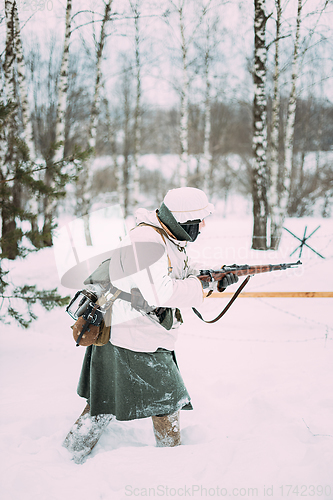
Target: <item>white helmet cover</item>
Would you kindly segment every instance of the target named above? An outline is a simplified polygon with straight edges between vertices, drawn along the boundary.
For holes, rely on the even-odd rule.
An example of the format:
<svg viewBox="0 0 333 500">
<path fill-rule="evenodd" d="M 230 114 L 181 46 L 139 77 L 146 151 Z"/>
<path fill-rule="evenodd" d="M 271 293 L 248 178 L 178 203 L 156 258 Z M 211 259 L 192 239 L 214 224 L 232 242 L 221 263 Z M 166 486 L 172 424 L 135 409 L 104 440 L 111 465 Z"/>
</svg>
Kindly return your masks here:
<svg viewBox="0 0 333 500">
<path fill-rule="evenodd" d="M 168 191 L 163 201 L 170 211 L 178 223 L 183 223 L 194 220 L 202 220 L 209 215 L 213 213 L 214 207 L 212 203 L 209 203 L 207 196 L 202 190 L 192 187 L 183 187 L 174 189 Z"/>
</svg>

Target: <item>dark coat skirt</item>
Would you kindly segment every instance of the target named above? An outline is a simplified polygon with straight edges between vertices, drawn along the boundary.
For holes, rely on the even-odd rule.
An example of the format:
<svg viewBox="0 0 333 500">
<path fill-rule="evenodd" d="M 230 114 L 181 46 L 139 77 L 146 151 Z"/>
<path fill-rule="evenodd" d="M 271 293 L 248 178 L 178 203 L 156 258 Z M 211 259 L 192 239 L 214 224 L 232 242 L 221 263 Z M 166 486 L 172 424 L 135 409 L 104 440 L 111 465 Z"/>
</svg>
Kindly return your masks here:
<svg viewBox="0 0 333 500">
<path fill-rule="evenodd" d="M 174 352 L 159 348 L 155 353 L 136 352 L 115 346 L 109 342 L 103 346 L 90 346 L 86 350 L 77 391 L 79 395 L 87 400 L 91 408 L 91 415 L 106 414 L 113 414 L 117 420 L 129 420 L 159 415 L 171 414 L 181 409 L 192 409 L 190 398 L 185 386 L 178 367 Z"/>
</svg>

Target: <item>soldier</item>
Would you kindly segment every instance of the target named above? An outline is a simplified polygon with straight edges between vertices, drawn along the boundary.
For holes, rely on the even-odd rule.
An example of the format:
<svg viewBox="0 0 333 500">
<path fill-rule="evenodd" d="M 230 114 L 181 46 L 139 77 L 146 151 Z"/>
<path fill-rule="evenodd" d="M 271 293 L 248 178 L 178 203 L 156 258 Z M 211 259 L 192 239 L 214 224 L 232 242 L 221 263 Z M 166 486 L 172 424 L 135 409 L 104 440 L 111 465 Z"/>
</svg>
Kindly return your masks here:
<svg viewBox="0 0 333 500">
<path fill-rule="evenodd" d="M 64 444 L 73 454 L 75 462 L 80 463 L 97 442 L 101 434 L 112 418 L 124 421 L 148 417 L 152 417 L 153 425 L 157 446 L 176 446 L 180 444 L 179 413 L 181 409 L 192 409 L 191 401 L 178 367 L 174 350 L 179 328 L 183 321 L 180 310 L 189 307 L 199 307 L 204 300 L 203 286 L 216 287 L 214 283 L 204 283 L 197 278 L 198 270 L 190 262 L 186 252 L 187 242 L 194 242 L 205 224 L 205 218 L 213 212 L 213 207 L 202 190 L 187 187 L 170 190 L 158 210 L 152 212 L 142 208 L 136 211 L 136 226 L 130 233 L 131 246 L 123 246 L 109 261 L 109 277 L 114 290 L 121 290 L 122 295 L 113 303 L 110 340 L 103 346 L 93 345 L 87 348 L 78 385 L 78 394 L 87 400 L 86 408 L 68 435 Z M 239 279 L 232 274 L 227 276 L 221 284 L 224 288 Z M 87 433 L 83 433 L 83 425 L 89 422 Z M 121 296 L 130 298 L 123 301 Z M 139 302 L 146 304 L 140 308 Z"/>
</svg>

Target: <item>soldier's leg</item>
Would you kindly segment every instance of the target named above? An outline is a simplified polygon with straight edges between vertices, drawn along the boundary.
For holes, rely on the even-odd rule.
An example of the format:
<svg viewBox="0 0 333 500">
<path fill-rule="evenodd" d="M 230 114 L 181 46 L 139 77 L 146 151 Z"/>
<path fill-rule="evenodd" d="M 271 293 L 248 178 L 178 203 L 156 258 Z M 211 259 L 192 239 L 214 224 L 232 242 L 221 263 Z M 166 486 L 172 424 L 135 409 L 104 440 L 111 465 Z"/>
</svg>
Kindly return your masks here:
<svg viewBox="0 0 333 500">
<path fill-rule="evenodd" d="M 97 443 L 103 432 L 114 416 L 107 414 L 92 416 L 90 414 L 90 407 L 88 403 L 80 416 L 73 425 L 65 439 L 63 445 L 65 447 L 72 453 L 73 459 L 78 464 L 83 462 L 85 457 L 89 454 Z"/>
<path fill-rule="evenodd" d="M 180 429 L 179 417 L 180 411 L 170 415 L 156 416 L 152 416 L 153 425 L 156 444 L 159 447 L 172 447 L 177 446 L 181 444 Z"/>
</svg>

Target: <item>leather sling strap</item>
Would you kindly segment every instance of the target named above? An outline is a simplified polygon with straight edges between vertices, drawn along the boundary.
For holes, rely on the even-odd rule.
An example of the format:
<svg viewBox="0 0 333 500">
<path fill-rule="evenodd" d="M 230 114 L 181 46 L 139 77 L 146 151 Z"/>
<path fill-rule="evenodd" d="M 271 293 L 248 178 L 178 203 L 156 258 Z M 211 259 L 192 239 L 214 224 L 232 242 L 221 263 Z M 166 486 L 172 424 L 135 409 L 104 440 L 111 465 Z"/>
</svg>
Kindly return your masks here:
<svg viewBox="0 0 333 500">
<path fill-rule="evenodd" d="M 228 310 L 251 278 L 250 274 L 242 283 L 236 291 L 235 293 L 221 313 L 214 319 L 209 321 L 204 320 L 201 314 L 197 309 L 192 307 L 192 309 L 199 318 L 206 323 L 214 323 L 221 319 Z M 159 228 L 155 226 L 151 225 L 147 223 L 141 223 L 137 226 L 147 226 L 151 227 L 160 234 L 165 244 L 165 237 L 171 241 L 172 241 L 169 236 L 163 228 Z M 171 262 L 169 256 L 167 254 L 169 265 L 169 271 L 172 272 Z"/>
<path fill-rule="evenodd" d="M 132 302 L 132 298 L 131 293 L 119 290 L 118 288 L 111 284 L 109 291 L 110 292 L 115 295 L 115 299 L 118 298 L 126 301 L 131 303 Z M 146 223 L 141 223 L 137 226 L 135 227 L 142 226 L 147 226 L 151 227 L 160 234 L 162 238 L 164 243 L 165 243 L 165 235 L 168 239 L 168 236 L 166 232 L 162 229 Z M 169 256 L 167 253 L 168 263 L 168 270 L 170 274 L 172 270 L 171 261 Z"/>
<path fill-rule="evenodd" d="M 172 241 L 165 230 L 162 228 L 157 227 L 147 223 L 141 222 L 143 223 L 139 223 L 137 227 L 142 226 L 146 226 L 151 227 L 157 232 L 160 234 L 165 245 L 166 245 L 165 237 L 166 238 L 172 242 Z M 170 274 L 172 271 L 171 261 L 169 256 L 167 252 L 168 264 L 168 273 Z"/>
<path fill-rule="evenodd" d="M 228 310 L 249 281 L 251 277 L 251 275 L 250 275 L 246 277 L 246 278 L 241 284 L 232 297 L 226 306 L 223 310 L 215 319 L 208 321 L 203 319 L 203 318 L 200 312 L 196 309 L 192 307 L 192 309 L 197 316 L 203 321 L 210 324 L 216 322 L 224 316 L 224 315 Z"/>
<path fill-rule="evenodd" d="M 210 324 L 214 323 L 221 319 L 228 310 L 251 278 L 250 274 L 242 283 L 236 291 L 233 296 L 228 303 L 221 313 L 214 319 L 209 321 L 204 320 L 201 314 L 197 309 L 192 307 L 192 309 L 197 316 L 203 321 Z M 172 241 L 166 231 L 162 228 L 157 227 L 147 223 L 141 223 L 135 227 L 142 226 L 146 226 L 151 227 L 160 234 L 165 244 L 165 236 L 168 240 Z M 169 267 L 169 272 L 173 271 L 172 270 L 171 263 L 168 253 L 167 255 Z"/>
<path fill-rule="evenodd" d="M 120 290 L 118 288 L 111 284 L 109 291 L 113 294 L 117 294 L 117 298 L 124 300 L 128 302 L 131 302 L 131 294 Z M 117 292 L 120 292 L 118 295 Z"/>
</svg>

